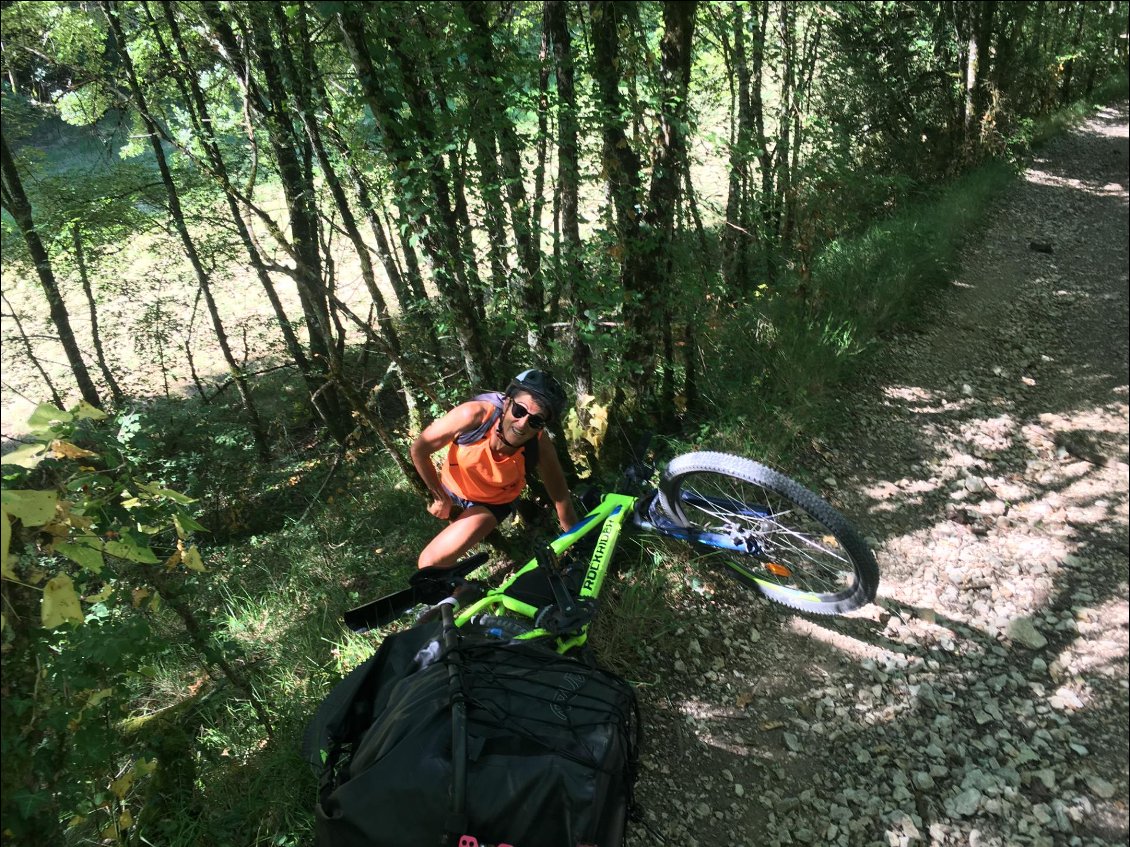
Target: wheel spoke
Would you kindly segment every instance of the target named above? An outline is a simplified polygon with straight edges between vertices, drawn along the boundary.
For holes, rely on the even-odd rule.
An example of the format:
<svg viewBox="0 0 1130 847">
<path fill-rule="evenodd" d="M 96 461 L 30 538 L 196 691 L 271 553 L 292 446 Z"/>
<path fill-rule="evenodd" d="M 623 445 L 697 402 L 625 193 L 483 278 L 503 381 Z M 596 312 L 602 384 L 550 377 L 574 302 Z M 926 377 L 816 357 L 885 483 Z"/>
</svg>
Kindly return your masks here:
<svg viewBox="0 0 1130 847">
<path fill-rule="evenodd" d="M 757 485 L 739 483 L 731 478 L 700 476 L 685 481 L 679 496 L 684 508 L 695 513 L 692 521 L 719 533 L 739 537 L 751 534 L 756 536 L 764 553 L 766 567 L 760 569 L 764 578 L 807 591 L 824 592 L 841 590 L 850 585 L 854 577 L 852 562 L 828 530 L 792 503 Z M 709 483 L 727 482 L 727 488 L 719 486 L 717 492 Z M 827 543 L 827 538 L 833 538 L 834 548 Z"/>
</svg>

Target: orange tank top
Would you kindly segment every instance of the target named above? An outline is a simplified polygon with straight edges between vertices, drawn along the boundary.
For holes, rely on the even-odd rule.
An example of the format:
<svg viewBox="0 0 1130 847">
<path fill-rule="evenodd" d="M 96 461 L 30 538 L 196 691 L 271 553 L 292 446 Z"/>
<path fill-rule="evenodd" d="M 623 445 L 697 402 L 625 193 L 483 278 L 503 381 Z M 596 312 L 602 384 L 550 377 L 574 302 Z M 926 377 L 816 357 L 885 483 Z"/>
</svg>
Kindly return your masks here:
<svg viewBox="0 0 1130 847">
<path fill-rule="evenodd" d="M 490 446 L 489 433 L 479 441 L 471 444 L 451 443 L 441 470 L 441 482 L 454 493 L 467 500 L 495 505 L 506 504 L 516 499 L 525 486 L 525 451 L 520 449 L 511 455 L 496 458 Z"/>
</svg>

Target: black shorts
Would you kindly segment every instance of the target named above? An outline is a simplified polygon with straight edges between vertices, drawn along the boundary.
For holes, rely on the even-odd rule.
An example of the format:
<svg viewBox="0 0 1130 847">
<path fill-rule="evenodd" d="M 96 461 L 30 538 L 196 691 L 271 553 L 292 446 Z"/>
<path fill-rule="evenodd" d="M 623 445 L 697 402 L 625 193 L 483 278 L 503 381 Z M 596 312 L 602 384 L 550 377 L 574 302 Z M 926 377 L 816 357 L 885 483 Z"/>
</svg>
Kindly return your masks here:
<svg viewBox="0 0 1130 847">
<path fill-rule="evenodd" d="M 514 510 L 514 501 L 503 504 L 491 504 L 468 500 L 461 497 L 449 489 L 444 488 L 451 497 L 455 505 L 464 510 L 466 510 L 474 506 L 481 506 L 487 509 L 495 517 L 500 525 Z"/>
</svg>

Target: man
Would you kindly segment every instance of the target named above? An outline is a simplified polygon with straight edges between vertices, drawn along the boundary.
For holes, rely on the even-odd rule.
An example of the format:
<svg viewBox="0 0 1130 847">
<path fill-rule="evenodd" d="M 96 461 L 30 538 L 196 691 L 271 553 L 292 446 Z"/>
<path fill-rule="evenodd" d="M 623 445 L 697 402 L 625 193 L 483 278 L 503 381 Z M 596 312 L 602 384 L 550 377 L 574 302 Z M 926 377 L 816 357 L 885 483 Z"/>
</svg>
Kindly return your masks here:
<svg viewBox="0 0 1130 847">
<path fill-rule="evenodd" d="M 433 498 L 428 510 L 433 516 L 451 522 L 420 552 L 418 567 L 451 567 L 465 552 L 488 535 L 511 511 L 525 484 L 526 469 L 536 469 L 555 506 L 561 528 L 565 531 L 578 521 L 558 455 L 552 441 L 543 435 L 546 424 L 561 417 L 565 407 L 565 393 L 555 378 L 544 370 L 528 369 L 514 378 L 505 393 L 484 394 L 460 405 L 428 426 L 411 445 L 411 459 Z M 449 450 L 439 472 L 433 463 L 432 455 L 446 446 Z"/>
</svg>

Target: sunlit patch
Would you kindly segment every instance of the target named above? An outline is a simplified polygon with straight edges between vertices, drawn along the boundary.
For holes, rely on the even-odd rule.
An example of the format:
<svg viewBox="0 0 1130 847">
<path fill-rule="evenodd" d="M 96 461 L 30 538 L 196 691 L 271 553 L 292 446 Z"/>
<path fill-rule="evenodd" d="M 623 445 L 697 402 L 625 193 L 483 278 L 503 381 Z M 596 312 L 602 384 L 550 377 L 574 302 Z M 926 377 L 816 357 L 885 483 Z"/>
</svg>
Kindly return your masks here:
<svg viewBox="0 0 1130 847">
<path fill-rule="evenodd" d="M 913 386 L 889 386 L 883 389 L 883 394 L 889 398 L 911 402 L 933 402 L 938 399 L 935 393 L 924 388 Z"/>
</svg>

